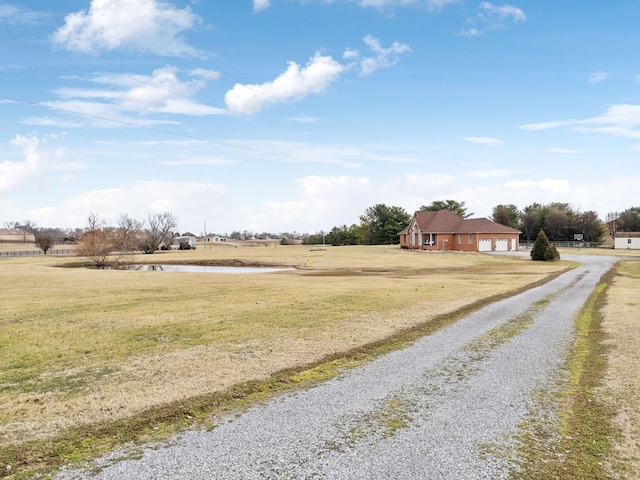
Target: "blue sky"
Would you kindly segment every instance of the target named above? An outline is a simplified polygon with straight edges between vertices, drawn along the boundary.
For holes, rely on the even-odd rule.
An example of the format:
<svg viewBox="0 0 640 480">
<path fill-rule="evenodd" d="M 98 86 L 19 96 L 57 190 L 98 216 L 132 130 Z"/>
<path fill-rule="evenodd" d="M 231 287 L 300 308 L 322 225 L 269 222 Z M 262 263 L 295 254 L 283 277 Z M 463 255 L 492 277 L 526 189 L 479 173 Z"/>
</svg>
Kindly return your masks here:
<svg viewBox="0 0 640 480">
<path fill-rule="evenodd" d="M 411 211 L 439 199 L 463 200 L 473 216 L 490 217 L 494 205 L 566 202 L 579 211 L 596 211 L 600 216 L 640 205 L 640 1 L 513 0 L 507 3 L 460 0 L 238 0 L 231 1 L 143 0 L 68 0 L 64 2 L 0 1 L 0 223 L 29 219 L 44 227 L 83 227 L 92 212 L 114 223 L 121 212 L 142 220 L 150 213 L 169 211 L 178 216 L 181 231 L 226 233 L 235 230 L 312 233 L 355 222 L 367 207 L 381 202 Z"/>
</svg>

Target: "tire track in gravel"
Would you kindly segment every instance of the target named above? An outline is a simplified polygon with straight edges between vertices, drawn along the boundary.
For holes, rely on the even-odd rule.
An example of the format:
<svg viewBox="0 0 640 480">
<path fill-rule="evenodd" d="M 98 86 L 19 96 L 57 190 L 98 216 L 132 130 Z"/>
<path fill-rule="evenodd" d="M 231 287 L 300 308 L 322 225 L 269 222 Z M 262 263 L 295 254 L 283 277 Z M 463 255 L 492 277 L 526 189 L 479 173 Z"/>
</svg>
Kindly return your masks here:
<svg viewBox="0 0 640 480">
<path fill-rule="evenodd" d="M 118 460 L 118 455 L 127 456 L 127 452 L 116 453 L 98 461 L 102 468 L 94 477 L 101 479 L 351 479 L 490 479 L 507 478 L 516 446 L 515 439 L 519 425 L 536 406 L 533 398 L 536 392 L 552 388 L 573 334 L 573 320 L 601 277 L 613 263 L 612 257 L 585 257 L 578 258 L 582 265 L 544 285 L 486 307 L 400 351 L 393 352 L 314 388 L 284 396 L 235 417 L 224 419 L 213 430 L 188 432 L 163 445 L 153 445 L 138 459 Z M 93 478 L 87 470 L 60 472 L 58 479 Z"/>
</svg>

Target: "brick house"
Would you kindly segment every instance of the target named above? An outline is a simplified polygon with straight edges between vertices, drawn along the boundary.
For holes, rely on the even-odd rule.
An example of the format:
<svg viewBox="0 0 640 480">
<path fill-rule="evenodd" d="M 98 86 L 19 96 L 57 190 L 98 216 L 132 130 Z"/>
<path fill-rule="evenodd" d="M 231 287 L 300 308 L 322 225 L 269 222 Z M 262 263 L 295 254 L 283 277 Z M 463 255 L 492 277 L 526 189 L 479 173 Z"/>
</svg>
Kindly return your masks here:
<svg viewBox="0 0 640 480">
<path fill-rule="evenodd" d="M 415 212 L 407 228 L 400 232 L 400 246 L 403 248 L 429 250 L 446 250 L 475 252 L 498 251 L 517 251 L 519 247 L 519 239 L 520 231 L 500 224 L 485 218 L 471 219 L 464 219 L 447 210 L 438 211 L 419 211 Z"/>
</svg>

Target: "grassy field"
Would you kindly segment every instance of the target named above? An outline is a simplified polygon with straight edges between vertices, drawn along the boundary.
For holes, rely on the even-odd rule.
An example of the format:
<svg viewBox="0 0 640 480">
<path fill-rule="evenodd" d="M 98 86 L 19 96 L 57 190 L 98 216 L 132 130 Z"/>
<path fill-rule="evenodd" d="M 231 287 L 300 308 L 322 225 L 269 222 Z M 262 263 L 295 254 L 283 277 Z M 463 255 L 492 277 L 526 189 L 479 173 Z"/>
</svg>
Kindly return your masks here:
<svg viewBox="0 0 640 480">
<path fill-rule="evenodd" d="M 455 316 L 459 312 L 515 292 L 570 267 L 568 263 L 531 262 L 527 259 L 473 254 L 409 252 L 395 247 L 332 247 L 274 246 L 234 247 L 226 246 L 137 257 L 131 260 L 158 263 L 172 262 L 288 266 L 296 270 L 265 274 L 168 273 L 61 268 L 79 260 L 71 258 L 3 258 L 0 262 L 0 290 L 3 296 L 0 317 L 0 451 L 13 458 L 14 463 L 29 462 L 41 452 L 44 465 L 76 459 L 70 447 L 53 463 L 46 458 L 70 438 L 79 445 L 101 442 L 99 431 L 112 436 L 114 429 L 133 418 L 141 432 L 159 430 L 154 422 L 181 411 L 191 400 L 222 391 L 241 398 L 251 381 L 268 382 L 279 372 L 292 369 L 295 382 L 309 374 L 306 367 L 327 368 L 322 359 L 336 359 L 359 348 Z M 169 405 L 178 406 L 165 415 L 154 415 Z M 87 447 L 85 452 L 100 452 Z"/>
<path fill-rule="evenodd" d="M 614 444 L 614 451 L 619 461 L 612 463 L 611 468 L 616 478 L 623 479 L 637 477 L 640 470 L 640 304 L 639 296 L 640 287 L 640 262 L 624 262 L 618 267 L 616 275 L 613 279 L 607 303 L 603 310 L 603 329 L 606 335 L 605 344 L 609 347 L 608 366 L 599 395 L 615 410 L 614 424 L 619 430 L 619 436 Z"/>
</svg>

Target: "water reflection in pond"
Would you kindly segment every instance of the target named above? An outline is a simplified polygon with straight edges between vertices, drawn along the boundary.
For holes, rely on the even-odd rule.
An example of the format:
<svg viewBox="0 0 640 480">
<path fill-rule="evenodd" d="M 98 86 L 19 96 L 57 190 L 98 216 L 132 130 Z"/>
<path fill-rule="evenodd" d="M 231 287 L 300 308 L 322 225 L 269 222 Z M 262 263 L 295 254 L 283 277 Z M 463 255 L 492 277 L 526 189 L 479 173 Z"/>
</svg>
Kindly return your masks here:
<svg viewBox="0 0 640 480">
<path fill-rule="evenodd" d="M 228 273 L 235 274 L 240 273 L 244 274 L 251 273 L 267 273 L 288 270 L 293 270 L 292 268 L 282 267 L 246 267 L 222 266 L 188 265 L 156 264 L 157 265 L 138 264 L 140 265 L 125 265 L 118 268 L 122 270 L 149 271 L 172 272 L 208 273 Z"/>
</svg>

